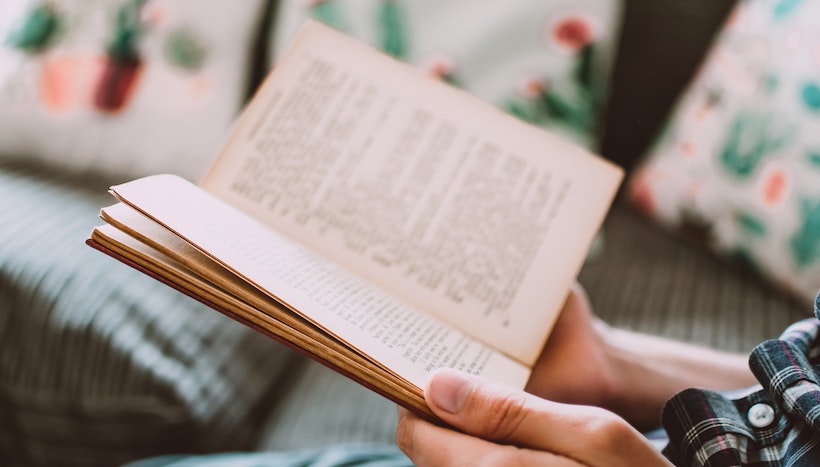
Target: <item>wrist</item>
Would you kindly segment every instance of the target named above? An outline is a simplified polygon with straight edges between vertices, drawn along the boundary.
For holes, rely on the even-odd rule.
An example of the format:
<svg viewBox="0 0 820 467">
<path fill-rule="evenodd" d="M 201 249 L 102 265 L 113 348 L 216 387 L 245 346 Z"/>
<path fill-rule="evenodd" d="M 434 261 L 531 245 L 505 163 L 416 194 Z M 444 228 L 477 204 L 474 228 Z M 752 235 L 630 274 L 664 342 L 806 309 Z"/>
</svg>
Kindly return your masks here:
<svg viewBox="0 0 820 467">
<path fill-rule="evenodd" d="M 640 407 L 641 399 L 637 386 L 640 386 L 640 382 L 634 379 L 636 375 L 636 367 L 640 361 L 634 350 L 634 344 L 630 345 L 629 333 L 612 327 L 602 321 L 598 321 L 595 325 L 595 331 L 606 359 L 605 370 L 602 374 L 601 391 L 601 400 L 598 405 L 623 417 L 632 424 L 636 426 L 634 412 Z"/>
<path fill-rule="evenodd" d="M 737 389 L 754 385 L 756 381 L 748 367 L 747 357 L 649 335 L 611 328 L 607 328 L 600 336 L 612 371 L 609 377 L 609 397 L 606 408 L 622 416 L 635 426 L 644 429 L 657 427 L 663 406 L 673 396 L 686 388 L 697 387 L 713 390 Z"/>
<path fill-rule="evenodd" d="M 665 394 L 658 394 L 657 380 L 649 360 L 651 356 L 646 354 L 641 342 L 645 336 L 607 326 L 601 334 L 610 369 L 609 375 L 607 399 L 604 407 L 618 414 L 638 428 L 654 428 L 658 425 L 660 412 L 663 404 L 668 398 Z"/>
</svg>

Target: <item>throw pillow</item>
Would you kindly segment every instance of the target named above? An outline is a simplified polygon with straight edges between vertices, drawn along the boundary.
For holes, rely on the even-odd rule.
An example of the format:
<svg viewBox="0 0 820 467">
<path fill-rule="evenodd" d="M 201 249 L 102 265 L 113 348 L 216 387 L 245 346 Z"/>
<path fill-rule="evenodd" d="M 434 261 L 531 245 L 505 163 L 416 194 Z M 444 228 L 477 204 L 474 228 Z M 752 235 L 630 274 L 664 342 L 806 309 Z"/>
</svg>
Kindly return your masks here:
<svg viewBox="0 0 820 467">
<path fill-rule="evenodd" d="M 598 121 L 606 99 L 607 82 L 618 26 L 620 0 L 511 0 L 502 2 L 491 0 L 453 0 L 445 2 L 433 0 L 282 0 L 273 32 L 274 56 L 288 45 L 293 35 L 306 18 L 312 17 L 367 41 L 396 57 L 423 68 L 429 73 L 460 87 L 532 123 L 552 129 L 588 147 L 597 148 Z"/>
<path fill-rule="evenodd" d="M 745 0 L 737 6 L 696 78 L 678 105 L 662 137 L 630 180 L 629 198 L 646 213 L 666 225 L 698 234 L 720 253 L 742 260 L 778 285 L 810 301 L 820 288 L 820 21 L 820 2 L 801 0 Z"/>
<path fill-rule="evenodd" d="M 74 172 L 95 172 L 130 178 L 160 172 L 172 172 L 194 180 L 201 175 L 220 147 L 226 131 L 241 104 L 248 84 L 250 51 L 264 7 L 264 0 L 244 0 L 229 2 L 205 2 L 194 0 L 73 0 L 69 1 L 15 0 L 0 3 L 0 160 L 31 161 Z"/>
</svg>

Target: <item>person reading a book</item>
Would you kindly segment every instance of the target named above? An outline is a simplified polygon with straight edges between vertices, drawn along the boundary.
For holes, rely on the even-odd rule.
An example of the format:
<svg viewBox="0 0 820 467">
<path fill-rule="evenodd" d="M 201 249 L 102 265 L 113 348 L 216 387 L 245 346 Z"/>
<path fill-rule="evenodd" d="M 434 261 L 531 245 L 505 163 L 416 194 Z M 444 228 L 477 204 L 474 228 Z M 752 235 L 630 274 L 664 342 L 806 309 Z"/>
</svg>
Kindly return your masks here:
<svg viewBox="0 0 820 467">
<path fill-rule="evenodd" d="M 781 340 L 758 347 L 751 359 L 754 377 L 744 358 L 610 328 L 595 319 L 580 287 L 564 299 L 618 190 L 624 171 L 582 148 L 427 77 L 332 28 L 308 22 L 246 108 L 216 160 L 198 185 L 165 173 L 110 187 L 118 203 L 100 210 L 105 225 L 95 227 L 87 241 L 93 247 L 197 299 L 232 318 L 304 352 L 354 380 L 420 414 L 435 415 L 455 429 L 442 428 L 402 411 L 397 437 L 410 459 L 422 465 L 532 462 L 598 465 L 661 465 L 668 462 L 638 431 L 654 426 L 660 412 L 672 440 L 667 453 L 677 464 L 719 457 L 721 465 L 761 460 L 776 464 L 783 456 L 820 456 L 819 435 L 804 427 L 820 428 L 820 392 L 810 356 L 820 324 L 814 320 L 787 331 Z M 715 391 L 750 386 L 757 378 L 767 390 L 734 402 L 714 391 L 681 391 L 693 385 Z M 443 366 L 460 369 L 509 386 L 498 386 L 450 372 L 430 375 L 430 370 Z M 409 462 L 394 446 L 398 462 Z M 281 458 L 266 465 L 283 465 Z"/>
<path fill-rule="evenodd" d="M 582 288 L 574 287 L 524 393 L 448 370 L 433 373 L 424 396 L 433 410 L 451 428 L 435 425 L 400 408 L 397 438 L 400 447 L 416 465 L 574 465 L 603 466 L 702 465 L 787 465 L 817 465 L 820 449 L 820 294 L 815 303 L 816 318 L 793 324 L 779 339 L 760 344 L 748 358 L 649 336 L 610 328 L 594 317 Z M 656 426 L 660 416 L 671 441 L 662 453 L 638 431 Z M 751 387 L 730 396 L 726 390 Z"/>
</svg>

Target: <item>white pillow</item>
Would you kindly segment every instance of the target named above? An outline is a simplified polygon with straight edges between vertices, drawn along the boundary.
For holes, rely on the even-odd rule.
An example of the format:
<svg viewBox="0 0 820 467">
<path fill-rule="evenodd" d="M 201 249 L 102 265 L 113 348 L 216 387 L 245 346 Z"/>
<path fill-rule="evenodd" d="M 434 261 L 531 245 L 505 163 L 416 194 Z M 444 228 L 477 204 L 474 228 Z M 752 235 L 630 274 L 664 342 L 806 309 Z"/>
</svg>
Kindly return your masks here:
<svg viewBox="0 0 820 467">
<path fill-rule="evenodd" d="M 94 172 L 129 178 L 166 171 L 194 180 L 202 175 L 222 143 L 225 133 L 241 105 L 248 84 L 251 49 L 264 6 L 264 0 L 234 0 L 230 2 L 191 0 L 126 0 L 110 1 L 76 0 L 46 3 L 32 0 L 17 0 L 0 2 L 0 161 L 30 161 L 73 172 Z"/>
</svg>

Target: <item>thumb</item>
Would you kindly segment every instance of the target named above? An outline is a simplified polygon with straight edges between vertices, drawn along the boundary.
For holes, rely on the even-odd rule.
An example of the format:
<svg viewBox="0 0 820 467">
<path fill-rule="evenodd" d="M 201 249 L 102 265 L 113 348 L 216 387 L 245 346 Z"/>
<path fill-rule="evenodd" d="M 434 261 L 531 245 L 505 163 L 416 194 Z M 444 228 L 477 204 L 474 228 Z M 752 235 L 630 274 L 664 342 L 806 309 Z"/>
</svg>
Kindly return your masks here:
<svg viewBox="0 0 820 467">
<path fill-rule="evenodd" d="M 538 412 L 534 406 L 540 400 L 524 392 L 491 383 L 455 370 L 442 369 L 435 372 L 430 378 L 425 395 L 428 405 L 441 419 L 464 432 L 489 441 L 541 448 L 537 439 L 533 439 L 529 432 L 541 430 L 538 425 L 544 421 L 538 419 Z"/>
<path fill-rule="evenodd" d="M 488 441 L 550 452 L 586 465 L 668 465 L 659 458 L 659 454 L 638 432 L 622 419 L 609 411 L 595 407 L 561 404 L 545 400 L 516 389 L 486 381 L 454 370 L 442 369 L 431 375 L 425 395 L 428 405 L 443 421 L 468 434 Z M 616 460 L 627 460 L 623 464 Z"/>
</svg>

